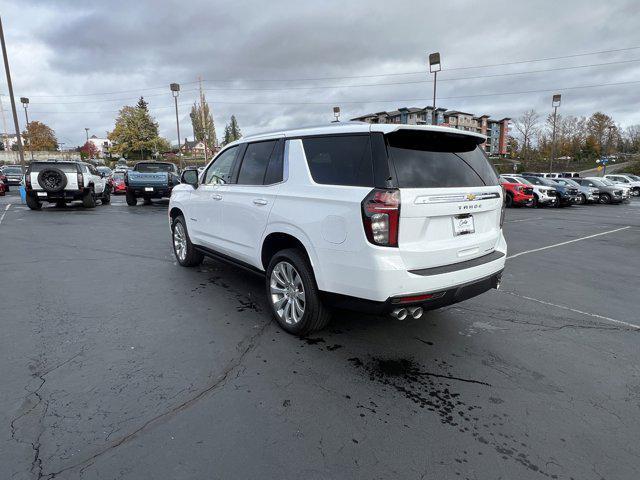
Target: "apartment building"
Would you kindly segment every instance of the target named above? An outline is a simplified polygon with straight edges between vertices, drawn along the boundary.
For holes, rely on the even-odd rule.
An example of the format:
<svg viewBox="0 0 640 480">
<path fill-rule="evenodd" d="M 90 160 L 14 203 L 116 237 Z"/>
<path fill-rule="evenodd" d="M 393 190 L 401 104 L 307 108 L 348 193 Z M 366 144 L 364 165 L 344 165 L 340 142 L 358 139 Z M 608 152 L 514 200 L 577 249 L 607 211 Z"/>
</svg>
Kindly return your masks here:
<svg viewBox="0 0 640 480">
<path fill-rule="evenodd" d="M 508 152 L 508 141 L 510 125 L 510 118 L 505 118 L 498 120 L 491 119 L 489 115 L 483 115 L 477 116 L 471 113 L 441 108 L 436 108 L 437 125 L 446 126 L 462 130 L 479 133 L 488 137 L 483 145 L 488 155 L 493 156 L 506 156 Z M 351 120 L 356 121 L 361 121 L 369 123 L 383 123 L 417 125 L 433 125 L 433 115 L 434 111 L 432 107 L 403 107 L 393 111 L 383 111 L 357 117 Z"/>
</svg>

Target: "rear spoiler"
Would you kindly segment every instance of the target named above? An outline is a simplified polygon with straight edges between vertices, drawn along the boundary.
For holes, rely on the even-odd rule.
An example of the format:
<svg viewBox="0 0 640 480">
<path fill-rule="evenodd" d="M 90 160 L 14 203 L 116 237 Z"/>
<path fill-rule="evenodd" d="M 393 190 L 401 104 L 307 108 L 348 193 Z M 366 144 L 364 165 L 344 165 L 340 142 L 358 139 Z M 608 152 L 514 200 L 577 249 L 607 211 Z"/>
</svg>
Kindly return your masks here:
<svg viewBox="0 0 640 480">
<path fill-rule="evenodd" d="M 395 125 L 391 124 L 372 124 L 370 131 L 375 132 L 380 132 L 387 134 L 403 130 L 421 131 L 430 132 L 437 132 L 455 135 L 462 137 L 473 137 L 476 141 L 478 145 L 483 143 L 487 140 L 487 136 L 473 132 L 465 131 L 450 127 L 427 125 L 413 125 L 399 124 Z"/>
</svg>

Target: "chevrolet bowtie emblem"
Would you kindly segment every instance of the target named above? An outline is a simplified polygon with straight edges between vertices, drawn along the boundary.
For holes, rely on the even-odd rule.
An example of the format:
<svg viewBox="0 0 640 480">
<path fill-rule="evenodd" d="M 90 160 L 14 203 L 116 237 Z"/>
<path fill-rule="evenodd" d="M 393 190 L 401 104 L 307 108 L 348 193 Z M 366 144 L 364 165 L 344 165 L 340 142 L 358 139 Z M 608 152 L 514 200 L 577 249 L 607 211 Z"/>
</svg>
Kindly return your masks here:
<svg viewBox="0 0 640 480">
<path fill-rule="evenodd" d="M 467 194 L 466 197 L 467 201 L 472 201 L 476 199 L 476 195 L 474 194 Z"/>
</svg>

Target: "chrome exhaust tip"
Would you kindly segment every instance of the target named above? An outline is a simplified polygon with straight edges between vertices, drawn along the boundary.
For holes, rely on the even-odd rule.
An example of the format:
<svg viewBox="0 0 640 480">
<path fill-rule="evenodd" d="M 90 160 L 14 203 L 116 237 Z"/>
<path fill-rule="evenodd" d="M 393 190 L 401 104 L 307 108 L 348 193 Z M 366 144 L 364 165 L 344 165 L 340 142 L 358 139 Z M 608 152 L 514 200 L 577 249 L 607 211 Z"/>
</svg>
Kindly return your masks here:
<svg viewBox="0 0 640 480">
<path fill-rule="evenodd" d="M 403 320 L 407 318 L 408 313 L 407 309 L 403 308 L 396 308 L 398 309 L 394 309 L 391 313 L 391 316 L 397 319 L 398 320 Z"/>
<path fill-rule="evenodd" d="M 409 309 L 409 312 L 414 319 L 420 319 L 423 314 L 423 308 L 421 307 L 414 307 Z"/>
</svg>

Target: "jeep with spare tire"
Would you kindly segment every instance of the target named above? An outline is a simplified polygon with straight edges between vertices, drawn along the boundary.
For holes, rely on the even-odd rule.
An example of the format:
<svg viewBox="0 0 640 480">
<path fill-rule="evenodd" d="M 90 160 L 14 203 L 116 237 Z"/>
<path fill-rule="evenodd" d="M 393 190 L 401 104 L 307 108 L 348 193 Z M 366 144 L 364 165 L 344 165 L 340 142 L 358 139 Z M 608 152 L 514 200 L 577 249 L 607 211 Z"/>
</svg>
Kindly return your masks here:
<svg viewBox="0 0 640 480">
<path fill-rule="evenodd" d="M 26 203 L 31 210 L 39 210 L 44 202 L 53 203 L 60 208 L 73 201 L 81 201 L 84 208 L 92 208 L 96 206 L 96 200 L 100 200 L 103 205 L 110 203 L 110 187 L 104 175 L 97 171 L 93 165 L 81 162 L 65 161 L 48 161 L 44 162 L 32 162 L 27 169 L 25 177 Z"/>
</svg>

